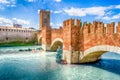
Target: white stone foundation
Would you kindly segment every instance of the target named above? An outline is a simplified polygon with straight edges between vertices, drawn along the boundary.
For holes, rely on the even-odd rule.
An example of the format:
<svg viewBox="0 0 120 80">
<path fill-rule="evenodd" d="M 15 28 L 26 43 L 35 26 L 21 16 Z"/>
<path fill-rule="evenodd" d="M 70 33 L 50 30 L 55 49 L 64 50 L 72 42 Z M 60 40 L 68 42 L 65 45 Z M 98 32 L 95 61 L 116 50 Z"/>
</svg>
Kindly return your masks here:
<svg viewBox="0 0 120 80">
<path fill-rule="evenodd" d="M 64 60 L 69 64 L 74 64 L 79 63 L 79 52 L 77 51 L 72 52 L 67 50 L 64 50 L 63 53 L 63 60 Z"/>
</svg>

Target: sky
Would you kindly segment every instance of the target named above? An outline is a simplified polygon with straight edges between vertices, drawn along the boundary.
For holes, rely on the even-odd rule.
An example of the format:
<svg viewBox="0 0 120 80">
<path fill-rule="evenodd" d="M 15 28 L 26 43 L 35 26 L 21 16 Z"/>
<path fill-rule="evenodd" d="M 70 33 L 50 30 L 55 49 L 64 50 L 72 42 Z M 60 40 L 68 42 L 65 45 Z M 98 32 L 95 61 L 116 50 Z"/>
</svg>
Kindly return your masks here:
<svg viewBox="0 0 120 80">
<path fill-rule="evenodd" d="M 26 28 L 32 27 L 38 29 L 39 29 L 39 11 L 42 9 L 46 10 L 50 10 L 51 12 L 51 23 L 50 23 L 53 28 L 57 28 L 60 26 L 62 26 L 63 21 L 68 19 L 71 18 L 75 19 L 79 19 L 83 22 L 87 22 L 100 21 L 104 22 L 105 24 L 107 23 L 116 22 L 116 23 L 120 21 L 120 0 L 0 0 L 0 26 L 12 26 L 13 23 L 22 24 L 23 27 L 28 27 Z"/>
</svg>

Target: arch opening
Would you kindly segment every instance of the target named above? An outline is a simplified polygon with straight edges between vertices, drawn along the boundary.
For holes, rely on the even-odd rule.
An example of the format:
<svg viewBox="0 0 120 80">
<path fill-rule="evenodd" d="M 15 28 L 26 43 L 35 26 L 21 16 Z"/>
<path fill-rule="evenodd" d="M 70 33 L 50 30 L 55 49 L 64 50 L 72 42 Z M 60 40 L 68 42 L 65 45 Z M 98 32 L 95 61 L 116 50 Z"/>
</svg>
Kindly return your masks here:
<svg viewBox="0 0 120 80">
<path fill-rule="evenodd" d="M 102 58 L 100 57 L 107 52 L 109 51 L 95 51 L 97 52 L 92 52 L 84 56 L 80 61 L 81 63 L 94 62 Z"/>
<path fill-rule="evenodd" d="M 42 37 L 38 40 L 38 44 L 41 45 L 42 45 Z"/>
<path fill-rule="evenodd" d="M 57 50 L 60 45 L 61 49 L 63 46 L 63 42 L 59 41 L 54 42 L 51 46 L 51 51 L 57 51 Z"/>
<path fill-rule="evenodd" d="M 102 55 L 106 53 L 107 52 L 114 52 L 120 54 L 120 48 L 115 46 L 103 45 L 98 45 L 100 46 L 95 46 L 88 49 L 84 51 L 82 58 L 80 59 L 80 63 L 93 62 L 97 61 L 97 60 L 101 59 Z"/>
</svg>

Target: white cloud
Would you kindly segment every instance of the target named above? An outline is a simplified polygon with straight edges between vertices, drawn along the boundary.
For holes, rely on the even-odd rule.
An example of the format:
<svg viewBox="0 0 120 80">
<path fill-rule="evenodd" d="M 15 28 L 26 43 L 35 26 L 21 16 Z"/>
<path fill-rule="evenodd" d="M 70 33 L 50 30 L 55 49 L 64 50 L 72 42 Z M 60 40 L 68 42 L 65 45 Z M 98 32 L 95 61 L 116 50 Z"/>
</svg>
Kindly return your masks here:
<svg viewBox="0 0 120 80">
<path fill-rule="evenodd" d="M 12 20 L 2 17 L 0 17 L 0 24 L 5 26 L 9 25 L 10 27 L 13 23 L 12 22 Z"/>
<path fill-rule="evenodd" d="M 117 5 L 114 7 L 120 9 L 120 5 Z"/>
<path fill-rule="evenodd" d="M 101 19 L 108 20 L 112 20 L 119 19 L 120 17 L 120 13 L 112 16 L 108 16 L 98 17 Z"/>
<path fill-rule="evenodd" d="M 110 20 L 110 17 L 106 16 L 104 16 L 99 18 L 106 20 Z"/>
<path fill-rule="evenodd" d="M 29 26 L 30 24 L 30 22 L 26 20 L 14 18 L 13 19 L 9 19 L 4 17 L 0 17 L 0 25 L 3 26 L 13 26 L 13 22 L 14 23 L 20 24 L 24 26 Z"/>
<path fill-rule="evenodd" d="M 38 10 L 38 15 L 40 12 L 40 10 Z"/>
<path fill-rule="evenodd" d="M 29 21 L 20 19 L 14 18 L 13 19 L 14 21 L 19 24 L 25 25 L 29 25 L 31 23 Z"/>
<path fill-rule="evenodd" d="M 57 10 L 59 11 L 54 11 L 55 14 L 58 14 L 64 12 L 61 10 Z"/>
<path fill-rule="evenodd" d="M 9 0 L 0 0 L 0 3 L 6 4 L 11 2 L 7 1 Z"/>
<path fill-rule="evenodd" d="M 63 0 L 55 0 L 55 2 L 61 2 Z"/>
<path fill-rule="evenodd" d="M 120 13 L 118 14 L 113 16 L 112 19 L 119 19 L 120 17 Z"/>
<path fill-rule="evenodd" d="M 68 14 L 70 16 L 81 16 L 79 17 L 83 16 L 86 16 L 86 13 L 83 12 L 83 9 L 77 8 L 73 8 L 73 7 L 70 9 L 64 9 L 64 12 Z"/>
<path fill-rule="evenodd" d="M 101 7 L 96 7 L 82 8 L 75 8 L 73 7 L 69 9 L 64 9 L 64 12 L 71 16 L 79 16 L 80 17 L 88 15 L 102 16 L 106 15 L 105 14 L 105 11 L 113 7 L 109 6 L 110 7 L 103 7 L 99 6 Z"/>
<path fill-rule="evenodd" d="M 51 21 L 50 26 L 53 26 L 53 23 Z"/>
<path fill-rule="evenodd" d="M 16 0 L 0 0 L 0 9 L 5 9 L 7 7 L 15 7 L 16 5 Z"/>
<path fill-rule="evenodd" d="M 35 0 L 26 0 L 29 2 L 35 2 Z"/>
<path fill-rule="evenodd" d="M 82 8 L 76 8 L 72 7 L 68 9 L 64 9 L 64 12 L 68 14 L 70 16 L 77 16 L 81 17 L 91 15 L 92 16 L 96 16 L 96 19 L 109 20 L 115 20 L 120 18 L 120 12 L 119 14 L 115 14 L 113 15 L 114 12 L 111 10 L 116 9 L 120 9 L 120 5 L 113 5 L 105 7 L 100 6 L 96 7 Z"/>
</svg>

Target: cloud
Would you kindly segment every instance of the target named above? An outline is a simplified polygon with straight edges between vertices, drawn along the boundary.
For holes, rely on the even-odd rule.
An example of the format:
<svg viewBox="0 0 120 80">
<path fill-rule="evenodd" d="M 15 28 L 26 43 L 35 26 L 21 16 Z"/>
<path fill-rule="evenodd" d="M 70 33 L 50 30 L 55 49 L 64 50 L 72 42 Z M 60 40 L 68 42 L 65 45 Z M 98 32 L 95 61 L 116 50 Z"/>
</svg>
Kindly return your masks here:
<svg viewBox="0 0 120 80">
<path fill-rule="evenodd" d="M 59 11 L 54 11 L 55 14 L 58 14 L 64 12 L 61 10 L 57 10 Z"/>
<path fill-rule="evenodd" d="M 98 6 L 100 7 L 96 7 L 82 8 L 75 8 L 73 7 L 69 9 L 64 9 L 64 12 L 68 14 L 70 16 L 79 16 L 80 17 L 88 15 L 102 16 L 106 15 L 105 14 L 105 10 L 106 12 L 107 10 L 113 8 L 111 6 L 107 7 L 106 7 Z"/>
<path fill-rule="evenodd" d="M 0 0 L 0 9 L 5 9 L 7 7 L 15 7 L 16 5 L 16 0 Z"/>
<path fill-rule="evenodd" d="M 26 20 L 14 18 L 13 19 L 9 19 L 4 17 L 0 17 L 0 25 L 5 26 L 12 26 L 13 24 L 14 23 L 15 23 L 23 25 L 30 25 L 30 22 Z"/>
<path fill-rule="evenodd" d="M 55 0 L 55 2 L 61 2 L 63 0 Z"/>
<path fill-rule="evenodd" d="M 50 26 L 53 26 L 53 23 L 51 21 Z"/>
<path fill-rule="evenodd" d="M 14 18 L 13 19 L 14 21 L 19 24 L 26 25 L 30 25 L 30 22 L 25 20 Z"/>
<path fill-rule="evenodd" d="M 13 24 L 12 20 L 2 17 L 0 17 L 0 24 L 5 26 L 9 26 L 7 25 L 11 26 Z"/>
<path fill-rule="evenodd" d="M 40 10 L 38 10 L 38 15 L 40 12 Z"/>
<path fill-rule="evenodd" d="M 8 0 L 0 0 L 0 3 L 5 4 L 10 3 Z"/>
<path fill-rule="evenodd" d="M 26 0 L 29 2 L 35 2 L 37 0 Z"/>
<path fill-rule="evenodd" d="M 86 12 L 85 14 L 82 9 L 78 8 L 73 8 L 73 7 L 70 9 L 64 9 L 64 12 L 68 14 L 70 16 L 77 16 L 81 17 L 82 16 L 86 16 Z"/>
<path fill-rule="evenodd" d="M 99 19 L 108 20 L 115 20 L 120 18 L 120 13 L 112 16 L 107 16 L 99 17 Z"/>
<path fill-rule="evenodd" d="M 109 20 L 115 20 L 120 18 L 120 13 L 118 14 L 114 14 L 113 16 L 114 11 L 112 10 L 116 9 L 120 9 L 120 5 L 112 5 L 110 6 L 103 7 L 103 6 L 94 7 L 82 8 L 78 8 L 72 7 L 68 9 L 63 9 L 64 12 L 70 16 L 75 16 L 82 17 L 90 15 L 91 16 L 96 16 L 95 19 Z M 59 11 L 57 12 L 56 10 L 56 13 L 59 13 Z"/>
<path fill-rule="evenodd" d="M 114 7 L 120 9 L 120 5 L 117 5 Z"/>
<path fill-rule="evenodd" d="M 118 14 L 113 16 L 112 19 L 119 19 L 120 17 L 120 13 Z"/>
</svg>

